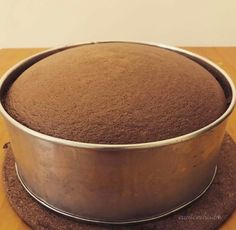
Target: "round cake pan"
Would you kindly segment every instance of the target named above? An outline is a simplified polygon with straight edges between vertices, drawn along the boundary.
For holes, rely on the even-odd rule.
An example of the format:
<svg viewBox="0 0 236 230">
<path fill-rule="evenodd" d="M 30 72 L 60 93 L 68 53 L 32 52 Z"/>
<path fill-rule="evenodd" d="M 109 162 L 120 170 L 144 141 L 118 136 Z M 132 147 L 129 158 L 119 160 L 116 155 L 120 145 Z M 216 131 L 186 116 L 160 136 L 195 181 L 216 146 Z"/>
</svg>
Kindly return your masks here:
<svg viewBox="0 0 236 230">
<path fill-rule="evenodd" d="M 14 80 L 25 70 L 38 61 L 50 55 L 80 44 L 45 51 L 24 60 L 10 69 L 1 79 L 0 90 L 0 111 L 7 125 L 11 139 L 11 144 L 16 162 L 16 167 L 19 178 L 26 190 L 36 199 L 44 205 L 53 210 L 74 218 L 99 223 L 121 224 L 134 223 L 156 219 L 182 208 L 196 199 L 206 191 L 215 176 L 219 149 L 223 140 L 227 119 L 235 104 L 235 89 L 229 76 L 220 68 L 208 60 L 200 56 L 178 48 L 149 43 L 144 43 L 153 46 L 157 46 L 177 52 L 197 62 L 213 74 L 224 90 L 228 104 L 227 110 L 216 120 L 207 126 L 188 134 L 174 138 L 160 141 L 137 144 L 122 144 L 116 145 L 83 143 L 61 139 L 39 133 L 19 123 L 7 113 L 3 106 L 4 95 Z"/>
</svg>

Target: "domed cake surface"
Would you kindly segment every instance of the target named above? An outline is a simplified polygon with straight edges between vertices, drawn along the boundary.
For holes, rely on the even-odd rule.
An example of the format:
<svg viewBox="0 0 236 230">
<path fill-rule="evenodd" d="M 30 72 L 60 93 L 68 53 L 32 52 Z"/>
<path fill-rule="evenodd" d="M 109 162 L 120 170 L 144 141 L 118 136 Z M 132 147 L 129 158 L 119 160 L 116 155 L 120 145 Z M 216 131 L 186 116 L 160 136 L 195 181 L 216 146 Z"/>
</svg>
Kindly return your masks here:
<svg viewBox="0 0 236 230">
<path fill-rule="evenodd" d="M 172 138 L 195 131 L 211 123 L 224 113 L 226 109 L 226 99 L 222 88 L 215 78 L 205 69 L 197 63 L 182 55 L 175 52 L 149 45 L 132 43 L 113 42 L 109 43 L 99 43 L 82 45 L 59 52 L 39 61 L 23 72 L 10 87 L 5 97 L 5 108 L 12 117 L 29 128 L 48 135 L 74 141 L 105 144 L 124 144 L 149 142 Z"/>
</svg>

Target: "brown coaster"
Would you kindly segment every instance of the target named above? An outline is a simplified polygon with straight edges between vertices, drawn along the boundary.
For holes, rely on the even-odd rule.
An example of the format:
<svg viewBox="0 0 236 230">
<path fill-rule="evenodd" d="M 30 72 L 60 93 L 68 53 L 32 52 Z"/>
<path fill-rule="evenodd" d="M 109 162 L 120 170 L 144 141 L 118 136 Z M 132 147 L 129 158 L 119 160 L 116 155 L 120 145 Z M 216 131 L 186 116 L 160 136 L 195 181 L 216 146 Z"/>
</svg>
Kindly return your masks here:
<svg viewBox="0 0 236 230">
<path fill-rule="evenodd" d="M 30 226 L 34 229 L 63 229 L 67 230 L 72 229 L 96 230 L 109 229 L 120 229 L 124 230 L 133 229 L 156 229 L 177 229 L 175 230 L 190 229 L 194 230 L 201 229 L 214 229 L 220 226 L 236 208 L 236 145 L 230 137 L 226 134 L 221 150 L 217 174 L 213 183 L 205 195 L 196 201 L 191 205 L 175 213 L 164 218 L 147 223 L 125 226 L 111 226 L 90 224 L 73 220 L 56 213 L 46 208 L 33 199 L 24 189 L 18 179 L 15 170 L 14 160 L 9 143 L 4 146 L 6 156 L 3 171 L 3 178 L 8 198 L 12 206 L 19 216 Z"/>
</svg>

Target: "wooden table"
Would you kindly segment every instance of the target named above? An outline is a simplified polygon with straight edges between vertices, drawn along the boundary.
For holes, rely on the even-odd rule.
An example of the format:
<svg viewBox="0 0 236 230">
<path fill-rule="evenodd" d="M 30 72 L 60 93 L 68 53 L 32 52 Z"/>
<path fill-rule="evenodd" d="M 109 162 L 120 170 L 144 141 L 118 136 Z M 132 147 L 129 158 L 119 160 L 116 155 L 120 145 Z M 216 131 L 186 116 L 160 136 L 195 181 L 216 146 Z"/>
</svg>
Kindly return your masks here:
<svg viewBox="0 0 236 230">
<path fill-rule="evenodd" d="M 195 47 L 185 47 L 189 50 L 204 56 L 210 59 L 223 68 L 233 79 L 236 85 L 236 47 L 229 47 L 225 48 L 219 47 L 215 48 L 209 47 L 205 48 Z M 2 180 L 0 179 L 0 230 L 16 230 L 14 229 L 22 230 L 29 229 L 21 220 L 13 210 L 10 206 L 6 197 L 3 187 Z M 0 49 L 0 76 L 9 68 L 20 60 L 36 53 L 44 49 Z M 3 157 L 2 150 L 1 146 L 5 143 L 9 141 L 9 137 L 6 129 L 4 126 L 2 118 L 0 116 L 0 178 L 2 177 L 2 170 Z M 236 108 L 234 112 L 231 116 L 228 123 L 227 130 L 231 136 L 236 142 Z M 223 230 L 236 230 L 236 210 L 229 220 L 220 228 Z"/>
</svg>

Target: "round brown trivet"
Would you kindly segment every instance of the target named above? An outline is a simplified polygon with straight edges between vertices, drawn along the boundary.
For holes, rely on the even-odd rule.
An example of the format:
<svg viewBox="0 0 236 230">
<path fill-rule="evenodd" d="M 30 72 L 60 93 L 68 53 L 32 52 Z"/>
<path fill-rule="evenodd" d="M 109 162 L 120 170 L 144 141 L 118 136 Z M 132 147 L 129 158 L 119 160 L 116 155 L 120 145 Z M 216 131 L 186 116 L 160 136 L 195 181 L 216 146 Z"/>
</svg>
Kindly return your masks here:
<svg viewBox="0 0 236 230">
<path fill-rule="evenodd" d="M 189 206 L 175 213 L 164 218 L 147 223 L 125 226 L 116 226 L 98 225 L 79 222 L 56 213 L 46 208 L 33 199 L 24 189 L 20 183 L 16 175 L 13 155 L 9 143 L 4 146 L 6 156 L 5 159 L 3 171 L 3 178 L 8 198 L 12 206 L 19 216 L 30 226 L 34 229 L 63 229 L 67 230 L 72 229 L 96 230 L 109 229 L 148 229 L 156 230 L 161 229 L 173 229 L 177 230 L 188 229 L 194 230 L 199 229 L 214 229 L 220 226 L 236 208 L 236 145 L 230 137 L 226 135 L 222 146 L 218 166 L 218 171 L 215 180 L 207 192 L 199 199 Z"/>
</svg>

